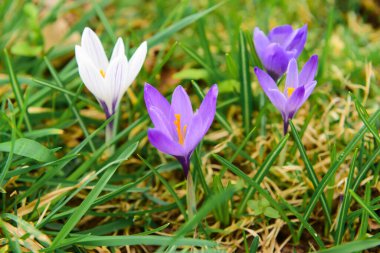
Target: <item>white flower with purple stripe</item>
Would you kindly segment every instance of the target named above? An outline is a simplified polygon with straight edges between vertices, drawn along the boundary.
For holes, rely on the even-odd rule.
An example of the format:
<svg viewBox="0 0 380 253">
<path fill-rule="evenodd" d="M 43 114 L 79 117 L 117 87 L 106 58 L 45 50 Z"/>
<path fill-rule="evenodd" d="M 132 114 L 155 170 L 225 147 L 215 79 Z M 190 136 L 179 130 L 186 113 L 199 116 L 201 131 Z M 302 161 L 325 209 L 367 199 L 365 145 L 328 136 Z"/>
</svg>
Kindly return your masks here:
<svg viewBox="0 0 380 253">
<path fill-rule="evenodd" d="M 82 34 L 81 45 L 75 45 L 75 54 L 81 79 L 90 92 L 94 95 L 102 107 L 105 113 L 107 118 L 113 115 L 120 102 L 121 98 L 132 83 L 140 71 L 144 62 L 147 52 L 147 43 L 144 41 L 138 48 L 129 62 L 125 54 L 124 44 L 122 39 L 118 38 L 109 61 L 98 36 L 89 28 L 85 28 Z"/>
</svg>

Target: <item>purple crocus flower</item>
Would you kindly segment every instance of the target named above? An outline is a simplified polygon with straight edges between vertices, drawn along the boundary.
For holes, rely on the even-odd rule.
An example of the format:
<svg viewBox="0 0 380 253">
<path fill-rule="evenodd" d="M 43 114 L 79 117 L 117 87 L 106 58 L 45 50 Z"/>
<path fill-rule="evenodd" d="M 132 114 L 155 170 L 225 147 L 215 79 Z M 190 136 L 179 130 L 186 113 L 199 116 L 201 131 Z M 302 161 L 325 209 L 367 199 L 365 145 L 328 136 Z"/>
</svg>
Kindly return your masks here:
<svg viewBox="0 0 380 253">
<path fill-rule="evenodd" d="M 154 126 L 153 128 L 148 129 L 148 138 L 152 145 L 162 152 L 174 156 L 181 163 L 186 177 L 188 175 L 190 164 L 190 158 L 194 150 L 209 129 L 213 121 L 216 110 L 216 105 L 218 89 L 215 83 L 208 92 L 198 110 L 194 113 L 189 97 L 183 87 L 179 85 L 174 91 L 172 97 L 171 104 L 150 84 L 146 83 L 144 90 L 144 97 L 147 109 Z"/>
<path fill-rule="evenodd" d="M 290 59 L 298 57 L 304 48 L 307 36 L 307 25 L 295 30 L 289 25 L 277 26 L 269 32 L 268 37 L 257 27 L 255 27 L 253 40 L 257 54 L 268 74 L 276 81 L 285 73 Z"/>
<path fill-rule="evenodd" d="M 293 57 L 290 61 L 287 69 L 284 92 L 280 91 L 275 81 L 272 77 L 262 70 L 256 67 L 254 70 L 260 84 L 266 94 L 275 107 L 281 112 L 284 123 L 284 134 L 287 133 L 289 121 L 308 98 L 314 89 L 317 83 L 314 79 L 318 65 L 318 55 L 313 55 L 304 66 L 301 72 L 299 74 L 296 60 Z"/>
</svg>

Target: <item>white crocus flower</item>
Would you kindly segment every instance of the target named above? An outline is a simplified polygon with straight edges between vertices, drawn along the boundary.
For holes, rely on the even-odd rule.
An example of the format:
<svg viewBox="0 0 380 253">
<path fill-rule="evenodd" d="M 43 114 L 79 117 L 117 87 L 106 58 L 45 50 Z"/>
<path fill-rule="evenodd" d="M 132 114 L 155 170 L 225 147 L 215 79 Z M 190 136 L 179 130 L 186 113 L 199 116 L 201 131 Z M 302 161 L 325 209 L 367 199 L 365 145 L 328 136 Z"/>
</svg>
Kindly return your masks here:
<svg viewBox="0 0 380 253">
<path fill-rule="evenodd" d="M 145 41 L 139 46 L 129 62 L 125 54 L 124 44 L 122 39 L 118 38 L 117 42 L 113 50 L 110 62 L 108 59 L 101 43 L 97 35 L 91 29 L 86 27 L 83 32 L 80 46 L 76 45 L 75 50 L 75 54 L 78 66 L 80 76 L 83 82 L 90 91 L 95 96 L 105 112 L 107 118 L 113 115 L 120 102 L 121 98 L 132 83 L 141 69 L 147 53 L 147 42 Z"/>
</svg>

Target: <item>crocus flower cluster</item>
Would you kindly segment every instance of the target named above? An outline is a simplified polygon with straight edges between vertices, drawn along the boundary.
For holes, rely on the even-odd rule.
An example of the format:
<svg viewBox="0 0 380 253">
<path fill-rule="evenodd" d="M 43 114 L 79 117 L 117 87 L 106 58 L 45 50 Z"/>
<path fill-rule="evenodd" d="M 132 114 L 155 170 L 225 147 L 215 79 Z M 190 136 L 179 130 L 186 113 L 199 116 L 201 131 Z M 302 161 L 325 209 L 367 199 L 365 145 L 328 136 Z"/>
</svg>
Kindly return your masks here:
<svg viewBox="0 0 380 253">
<path fill-rule="evenodd" d="M 77 45 L 75 48 L 75 54 L 78 66 L 80 76 L 86 86 L 96 98 L 102 107 L 105 113 L 107 118 L 113 115 L 120 102 L 121 98 L 137 76 L 144 62 L 147 52 L 147 43 L 143 42 L 138 48 L 130 60 L 128 60 L 125 54 L 124 44 L 122 39 L 118 38 L 117 42 L 113 50 L 112 55 L 109 61 L 102 45 L 97 35 L 89 28 L 85 28 L 82 35 L 81 46 Z"/>
<path fill-rule="evenodd" d="M 148 130 L 148 138 L 152 145 L 162 152 L 174 156 L 181 164 L 183 168 L 186 178 L 190 167 L 190 158 L 194 150 L 207 132 L 213 121 L 216 110 L 216 104 L 218 92 L 217 85 L 213 85 L 208 92 L 198 110 L 194 112 L 188 95 L 181 85 L 174 90 L 171 101 L 171 105 L 151 84 L 146 83 L 144 90 L 144 97 L 147 109 L 154 126 L 155 127 Z"/>
<path fill-rule="evenodd" d="M 268 37 L 257 27 L 254 32 L 254 42 L 257 53 L 264 67 L 265 71 L 261 70 L 256 66 L 254 70 L 259 82 L 265 93 L 273 104 L 281 113 L 284 124 L 284 135 L 288 130 L 289 120 L 293 118 L 295 114 L 311 94 L 317 83 L 314 79 L 317 71 L 318 63 L 318 57 L 315 55 L 311 57 L 305 65 L 300 73 L 298 73 L 298 68 L 296 59 L 302 51 L 306 42 L 307 32 L 307 26 L 294 30 L 288 25 L 275 27 L 269 34 Z M 286 74 L 285 87 L 282 93 L 276 83 L 283 74 Z"/>
<path fill-rule="evenodd" d="M 284 133 L 287 132 L 289 121 L 311 94 L 316 85 L 315 77 L 319 60 L 316 55 L 312 56 L 299 73 L 296 59 L 303 50 L 307 35 L 307 25 L 295 30 L 289 25 L 275 27 L 267 36 L 257 27 L 254 31 L 254 42 L 257 53 L 264 67 L 264 71 L 255 66 L 254 71 L 262 88 L 270 100 L 281 113 L 284 121 Z M 148 138 L 152 145 L 162 152 L 173 156 L 180 162 L 187 178 L 190 167 L 190 157 L 212 124 L 216 111 L 216 104 L 218 93 L 218 89 L 216 84 L 210 88 L 198 110 L 194 113 L 189 97 L 181 85 L 174 90 L 170 104 L 152 85 L 145 83 L 144 96 L 146 107 L 155 128 L 148 129 Z M 82 37 L 81 46 L 75 46 L 75 52 L 80 76 L 88 89 L 94 94 L 108 118 L 113 115 L 124 93 L 139 73 L 145 59 L 147 51 L 147 42 L 142 42 L 129 62 L 125 55 L 123 41 L 119 37 L 113 51 L 109 61 L 106 55 L 102 45 L 96 34 L 90 28 L 85 28 Z M 283 91 L 278 88 L 277 83 L 284 74 L 286 74 L 285 87 Z"/>
<path fill-rule="evenodd" d="M 292 58 L 297 58 L 303 50 L 307 36 L 307 26 L 305 25 L 301 28 L 295 30 L 289 25 L 282 26 L 279 26 L 271 30 L 267 37 L 257 26 L 254 31 L 254 43 L 257 54 L 268 74 L 276 81 L 285 73 L 289 62 Z"/>
<path fill-rule="evenodd" d="M 281 112 L 284 123 L 284 133 L 287 133 L 289 121 L 303 104 L 311 94 L 315 87 L 317 82 L 314 79 L 316 73 L 318 62 L 318 57 L 314 54 L 305 65 L 300 73 L 298 73 L 298 68 L 296 60 L 294 58 L 289 62 L 285 84 L 283 92 L 280 91 L 272 77 L 262 70 L 256 67 L 254 70 L 261 86 L 268 97 L 275 107 Z"/>
</svg>

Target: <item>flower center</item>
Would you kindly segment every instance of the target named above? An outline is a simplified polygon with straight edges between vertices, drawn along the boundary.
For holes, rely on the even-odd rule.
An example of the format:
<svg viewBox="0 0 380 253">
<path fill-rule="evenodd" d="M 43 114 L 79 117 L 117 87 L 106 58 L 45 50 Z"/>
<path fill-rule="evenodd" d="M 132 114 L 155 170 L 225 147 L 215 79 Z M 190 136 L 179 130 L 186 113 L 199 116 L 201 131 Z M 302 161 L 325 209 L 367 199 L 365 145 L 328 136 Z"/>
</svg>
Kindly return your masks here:
<svg viewBox="0 0 380 253">
<path fill-rule="evenodd" d="M 295 89 L 296 88 L 290 87 L 288 87 L 287 90 L 287 96 L 290 97 L 293 93 Z"/>
<path fill-rule="evenodd" d="M 103 69 L 100 69 L 100 73 L 103 78 L 105 78 L 106 73 L 105 72 Z"/>
<path fill-rule="evenodd" d="M 179 144 L 183 145 L 184 144 L 184 140 L 187 128 L 187 125 L 184 125 L 183 130 L 181 128 L 181 115 L 179 114 L 175 114 L 176 121 L 175 119 L 174 124 L 176 127 L 176 128 L 178 139 Z"/>
</svg>

